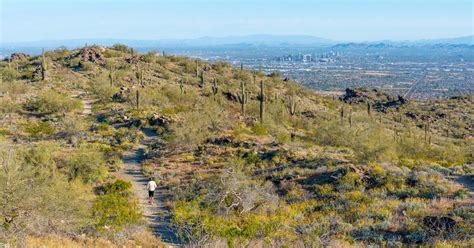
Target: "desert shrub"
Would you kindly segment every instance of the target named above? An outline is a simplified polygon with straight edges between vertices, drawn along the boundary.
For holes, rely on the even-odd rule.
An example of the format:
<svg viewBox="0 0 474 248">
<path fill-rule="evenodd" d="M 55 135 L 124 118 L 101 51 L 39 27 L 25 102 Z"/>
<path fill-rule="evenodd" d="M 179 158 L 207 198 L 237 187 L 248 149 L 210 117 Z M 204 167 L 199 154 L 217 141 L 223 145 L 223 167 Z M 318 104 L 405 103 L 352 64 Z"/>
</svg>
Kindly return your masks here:
<svg viewBox="0 0 474 248">
<path fill-rule="evenodd" d="M 224 70 L 231 67 L 230 66 L 227 62 L 223 61 L 216 61 L 212 66 L 213 69 L 216 70 L 216 73 L 221 74 L 222 74 L 226 71 Z"/>
<path fill-rule="evenodd" d="M 56 169 L 50 152 L 56 149 L 54 144 L 45 143 L 26 149 L 22 147 L 10 145 L 6 142 L 0 142 L 0 196 L 2 200 L 0 204 L 0 240 L 10 243 L 21 242 L 25 235 L 33 232 L 39 235 L 54 232 L 58 233 L 77 232 L 87 226 L 90 220 L 89 216 L 90 189 L 77 182 L 68 182 Z M 52 161 L 53 166 L 49 165 Z"/>
<path fill-rule="evenodd" d="M 60 120 L 59 125 L 60 133 L 62 137 L 67 138 L 72 138 L 77 136 L 81 133 L 85 131 L 87 126 L 86 122 L 81 118 L 73 115 L 68 115 L 66 116 Z"/>
<path fill-rule="evenodd" d="M 180 65 L 184 68 L 184 72 L 187 74 L 191 74 L 195 75 L 196 71 L 196 62 L 195 62 L 191 60 L 186 60 L 180 63 Z M 198 68 L 201 69 L 202 65 L 200 64 Z"/>
<path fill-rule="evenodd" d="M 266 135 L 268 134 L 268 130 L 267 129 L 264 125 L 256 123 L 257 124 L 252 125 L 251 129 L 254 133 L 255 134 L 261 136 Z"/>
<path fill-rule="evenodd" d="M 82 70 L 87 72 L 88 71 L 93 71 L 95 67 L 94 63 L 87 61 L 81 61 L 80 63 L 81 67 L 81 71 Z"/>
<path fill-rule="evenodd" d="M 16 103 L 14 100 L 9 97 L 4 97 L 6 98 L 0 98 L 0 113 L 14 113 L 20 110 L 21 109 L 20 104 Z"/>
<path fill-rule="evenodd" d="M 150 51 L 144 55 L 142 56 L 142 60 L 147 63 L 153 63 L 156 57 L 157 51 L 153 50 L 151 51 Z"/>
<path fill-rule="evenodd" d="M 167 67 L 166 66 L 170 61 L 170 59 L 166 57 L 162 56 L 158 56 L 155 58 L 155 62 L 163 67 Z"/>
<path fill-rule="evenodd" d="M 201 103 L 201 105 L 197 107 L 195 111 L 181 113 L 182 122 L 172 124 L 170 127 L 174 137 L 172 144 L 183 147 L 194 148 L 219 131 L 230 127 L 232 121 L 228 119 L 229 114 L 226 110 L 211 100 L 208 100 Z"/>
<path fill-rule="evenodd" d="M 107 228 L 113 231 L 122 230 L 127 225 L 132 225 L 138 223 L 141 219 L 141 214 L 138 202 L 137 200 L 132 198 L 133 193 L 131 191 L 131 183 L 120 180 L 104 185 L 104 194 L 97 197 L 97 199 L 93 206 L 93 215 L 96 220 L 96 226 L 98 230 L 103 231 Z"/>
<path fill-rule="evenodd" d="M 96 145 L 81 145 L 80 147 L 71 151 L 65 160 L 63 169 L 70 180 L 79 179 L 85 182 L 99 182 L 105 179 L 107 174 L 107 170 L 106 161 L 104 155 Z"/>
<path fill-rule="evenodd" d="M 1 79 L 6 82 L 11 82 L 17 79 L 19 75 L 19 74 L 15 69 L 11 68 L 2 68 L 0 69 L 1 75 Z"/>
<path fill-rule="evenodd" d="M 129 50 L 128 46 L 127 46 L 123 44 L 115 44 L 111 47 L 116 50 L 124 53 L 128 53 L 129 51 Z"/>
<path fill-rule="evenodd" d="M 107 103 L 111 101 L 113 95 L 118 92 L 117 88 L 111 85 L 110 84 L 108 80 L 102 79 L 103 80 L 99 80 L 92 82 L 91 86 L 93 91 L 99 98 L 103 103 Z"/>
<path fill-rule="evenodd" d="M 24 131 L 31 137 L 35 139 L 43 139 L 53 134 L 54 132 L 54 128 L 50 123 L 46 122 L 27 122 L 24 127 Z"/>
<path fill-rule="evenodd" d="M 264 183 L 254 180 L 245 174 L 239 167 L 245 165 L 238 161 L 231 161 L 233 169 L 229 168 L 223 175 L 206 178 L 195 185 L 197 188 L 188 189 L 189 192 L 182 195 L 182 201 L 178 201 L 174 209 L 174 220 L 180 228 L 186 239 L 190 240 L 193 244 L 201 244 L 211 238 L 219 237 L 225 239 L 230 246 L 236 243 L 245 242 L 254 239 L 264 238 L 271 235 L 272 231 L 278 230 L 282 225 L 277 216 L 278 197 L 274 192 L 273 186 L 269 183 Z M 197 189 L 206 189 L 199 191 L 204 194 L 195 195 Z"/>
<path fill-rule="evenodd" d="M 3 81 L 5 82 L 0 82 L 0 92 L 7 93 L 6 96 L 10 97 L 13 100 L 18 100 L 24 94 L 28 92 L 28 86 L 25 82 L 21 81 L 17 81 L 9 82 Z"/>
<path fill-rule="evenodd" d="M 81 104 L 80 100 L 70 98 L 70 97 L 65 94 L 58 93 L 52 90 L 48 90 L 41 93 L 36 98 L 31 100 L 27 102 L 25 107 L 30 111 L 32 111 L 49 114 L 62 114 L 67 113 L 80 108 L 82 104 Z"/>
</svg>

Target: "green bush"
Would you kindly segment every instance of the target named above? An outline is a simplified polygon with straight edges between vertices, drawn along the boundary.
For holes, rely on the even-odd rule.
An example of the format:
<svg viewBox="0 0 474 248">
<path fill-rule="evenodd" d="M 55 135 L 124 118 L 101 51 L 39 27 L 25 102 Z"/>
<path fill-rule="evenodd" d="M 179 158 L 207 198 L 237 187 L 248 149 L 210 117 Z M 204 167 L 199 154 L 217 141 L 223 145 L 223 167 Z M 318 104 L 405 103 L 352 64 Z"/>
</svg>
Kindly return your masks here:
<svg viewBox="0 0 474 248">
<path fill-rule="evenodd" d="M 27 102 L 26 105 L 26 109 L 30 111 L 40 112 L 46 114 L 64 114 L 81 108 L 82 105 L 79 99 L 73 99 L 69 96 L 65 94 L 62 94 L 52 90 L 48 90 L 41 93 L 34 99 Z"/>
<path fill-rule="evenodd" d="M 138 201 L 132 198 L 131 183 L 120 180 L 114 182 L 109 184 L 104 187 L 104 194 L 97 197 L 96 201 L 93 206 L 93 215 L 96 220 L 96 226 L 98 230 L 103 231 L 108 228 L 114 231 L 122 230 L 127 225 L 132 225 L 137 223 L 141 220 L 142 216 L 139 206 Z"/>
<path fill-rule="evenodd" d="M 104 180 L 108 174 L 107 170 L 106 161 L 104 155 L 100 150 L 100 147 L 93 145 L 82 145 L 78 148 L 69 153 L 66 159 L 64 168 L 70 180 L 78 178 L 85 182 L 99 182 Z"/>
<path fill-rule="evenodd" d="M 38 139 L 41 138 L 45 138 L 50 135 L 54 134 L 54 128 L 47 122 L 27 122 L 25 125 L 25 131 L 30 137 Z"/>
<path fill-rule="evenodd" d="M 253 132 L 255 134 L 259 136 L 263 136 L 268 134 L 268 130 L 267 129 L 264 125 L 260 124 L 254 124 L 251 128 L 251 129 Z"/>
</svg>

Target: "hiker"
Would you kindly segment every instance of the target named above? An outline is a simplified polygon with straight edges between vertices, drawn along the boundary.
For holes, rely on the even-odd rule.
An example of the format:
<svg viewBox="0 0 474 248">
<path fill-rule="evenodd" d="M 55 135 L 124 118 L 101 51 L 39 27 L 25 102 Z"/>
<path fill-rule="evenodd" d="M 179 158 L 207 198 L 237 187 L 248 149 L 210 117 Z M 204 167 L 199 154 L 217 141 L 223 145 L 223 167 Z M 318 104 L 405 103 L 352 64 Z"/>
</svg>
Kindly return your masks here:
<svg viewBox="0 0 474 248">
<path fill-rule="evenodd" d="M 157 186 L 156 182 L 152 179 L 154 178 L 149 178 L 149 182 L 147 184 L 148 193 L 149 199 L 148 197 L 149 203 L 149 204 L 153 205 L 154 201 L 154 191 L 156 190 Z"/>
</svg>

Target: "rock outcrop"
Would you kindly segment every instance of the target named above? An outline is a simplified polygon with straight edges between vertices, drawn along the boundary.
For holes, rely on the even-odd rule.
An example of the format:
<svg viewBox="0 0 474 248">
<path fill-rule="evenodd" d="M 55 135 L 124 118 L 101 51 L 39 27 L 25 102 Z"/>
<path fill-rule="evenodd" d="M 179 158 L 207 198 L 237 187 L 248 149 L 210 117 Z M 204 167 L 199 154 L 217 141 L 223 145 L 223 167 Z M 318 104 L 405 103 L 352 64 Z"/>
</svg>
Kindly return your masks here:
<svg viewBox="0 0 474 248">
<path fill-rule="evenodd" d="M 371 90 L 360 88 L 355 88 L 353 89 L 347 88 L 344 95 L 342 95 L 339 99 L 349 104 L 354 104 L 367 103 L 372 105 L 375 110 L 382 112 L 387 112 L 391 109 L 395 109 L 403 105 L 408 103 L 408 100 L 401 96 L 395 97 L 387 93 L 380 91 L 376 89 Z"/>
<path fill-rule="evenodd" d="M 31 57 L 30 55 L 23 53 L 12 53 L 10 56 L 10 60 L 11 62 L 15 61 L 19 61 L 27 59 Z M 7 59 L 9 58 L 5 59 L 5 61 L 9 60 Z"/>
<path fill-rule="evenodd" d="M 85 61 L 91 62 L 96 64 L 100 64 L 104 63 L 105 59 L 105 57 L 102 52 L 102 49 L 99 47 L 94 46 L 90 47 L 84 47 L 84 48 L 80 50 L 80 54 L 82 57 L 84 62 Z"/>
</svg>

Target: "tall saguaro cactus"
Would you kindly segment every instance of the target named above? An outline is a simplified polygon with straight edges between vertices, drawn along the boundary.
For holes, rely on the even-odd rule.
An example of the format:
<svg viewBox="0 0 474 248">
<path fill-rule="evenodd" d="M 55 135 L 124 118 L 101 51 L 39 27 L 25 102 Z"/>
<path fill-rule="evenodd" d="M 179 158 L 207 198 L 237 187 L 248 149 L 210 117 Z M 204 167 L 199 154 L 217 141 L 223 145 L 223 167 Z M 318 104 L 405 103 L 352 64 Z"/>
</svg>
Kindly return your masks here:
<svg viewBox="0 0 474 248">
<path fill-rule="evenodd" d="M 196 58 L 195 63 L 195 73 L 197 79 L 199 76 L 199 62 Z"/>
<path fill-rule="evenodd" d="M 350 128 L 352 128 L 352 109 L 350 109 L 348 117 L 349 125 Z"/>
<path fill-rule="evenodd" d="M 204 88 L 205 82 L 204 71 L 201 71 L 200 78 L 200 85 L 203 89 Z"/>
<path fill-rule="evenodd" d="M 264 118 L 264 104 L 266 96 L 265 97 L 264 90 L 264 82 L 265 81 L 261 80 L 260 85 L 260 93 L 258 95 L 258 99 L 260 103 L 260 113 L 259 111 L 260 117 L 260 123 L 263 124 Z"/>
<path fill-rule="evenodd" d="M 371 105 L 368 101 L 367 103 L 367 112 L 369 117 L 371 117 Z"/>
<path fill-rule="evenodd" d="M 182 96 L 184 93 L 184 85 L 183 80 L 180 80 L 179 82 L 180 92 Z"/>
<path fill-rule="evenodd" d="M 296 113 L 296 102 L 294 98 L 294 96 L 288 96 L 287 99 L 286 106 L 288 113 L 292 116 L 294 116 Z"/>
<path fill-rule="evenodd" d="M 47 72 L 48 68 L 47 67 L 47 63 L 44 48 L 42 51 L 41 69 L 41 74 L 43 82 L 45 79 L 46 81 L 47 76 Z"/>
<path fill-rule="evenodd" d="M 241 80 L 240 87 L 240 95 L 238 95 L 238 100 L 241 105 L 241 111 L 243 116 L 245 116 L 245 105 L 247 104 L 248 100 L 248 92 L 246 92 L 245 85 L 246 84 L 242 81 Z"/>
<path fill-rule="evenodd" d="M 344 123 L 344 113 L 345 115 L 344 111 L 344 107 L 341 107 L 340 111 L 340 115 L 341 125 L 345 124 Z"/>
<path fill-rule="evenodd" d="M 219 89 L 218 88 L 217 81 L 215 77 L 213 80 L 212 88 L 212 92 L 214 100 L 216 100 L 216 96 L 218 92 Z"/>
<path fill-rule="evenodd" d="M 140 93 L 138 89 L 136 91 L 136 108 L 139 109 L 140 105 Z"/>
<path fill-rule="evenodd" d="M 143 70 L 141 67 L 136 73 L 136 77 L 138 82 L 141 86 L 144 86 L 143 77 Z"/>
<path fill-rule="evenodd" d="M 112 65 L 109 69 L 109 75 L 108 75 L 110 83 L 110 86 L 113 86 L 114 84 L 114 77 L 113 72 L 113 68 Z"/>
<path fill-rule="evenodd" d="M 428 120 L 426 124 L 425 122 L 424 129 L 424 139 L 425 143 L 426 143 L 430 144 L 431 142 L 431 136 L 429 136 L 430 128 L 430 124 Z"/>
<path fill-rule="evenodd" d="M 241 71 L 243 71 L 243 67 L 244 67 L 242 62 L 241 61 L 240 67 Z"/>
</svg>

